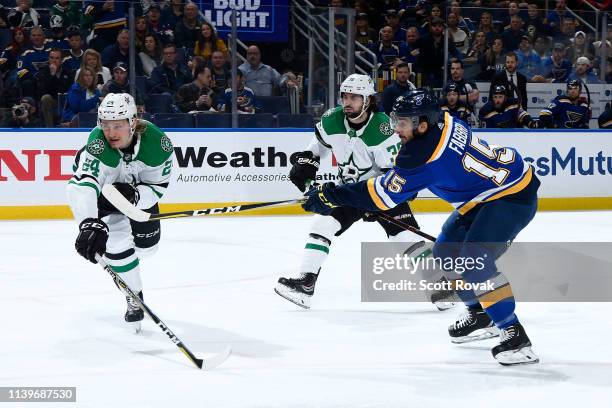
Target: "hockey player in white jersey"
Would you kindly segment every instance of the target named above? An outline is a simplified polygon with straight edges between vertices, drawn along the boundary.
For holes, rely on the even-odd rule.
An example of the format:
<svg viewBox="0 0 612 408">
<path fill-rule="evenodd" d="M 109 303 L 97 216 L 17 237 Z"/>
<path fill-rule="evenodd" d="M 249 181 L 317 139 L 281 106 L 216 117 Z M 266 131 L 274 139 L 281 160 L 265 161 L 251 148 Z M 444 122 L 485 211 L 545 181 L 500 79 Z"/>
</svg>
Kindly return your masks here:
<svg viewBox="0 0 612 408">
<path fill-rule="evenodd" d="M 309 184 L 315 181 L 321 157 L 333 152 L 338 164 L 338 184 L 353 183 L 383 174 L 394 165 L 394 159 L 401 146 L 401 141 L 389 124 L 389 117 L 383 113 L 377 112 L 373 80 L 367 75 L 352 74 L 341 84 L 340 91 L 342 105 L 327 111 L 315 128 L 315 136 L 305 151 L 300 153 L 290 172 L 290 179 L 300 191 L 304 192 Z M 377 221 L 382 226 L 390 240 L 404 242 L 419 241 L 418 236 L 392 223 L 360 210 L 344 207 L 336 210 L 329 216 L 315 215 L 304 250 L 298 276 L 294 278 L 280 278 L 275 289 L 276 293 L 303 308 L 309 308 L 315 285 L 320 270 L 329 253 L 332 240 L 343 233 L 354 223 L 362 218 L 367 221 Z M 418 229 L 408 202 L 387 212 L 388 215 Z"/>
<path fill-rule="evenodd" d="M 142 298 L 142 284 L 140 275 L 139 258 L 155 252 L 160 238 L 160 222 L 138 223 L 130 220 L 120 212 L 101 195 L 102 185 L 112 184 L 134 205 L 149 212 L 158 212 L 158 202 L 168 186 L 173 163 L 173 147 L 169 138 L 157 127 L 151 123 L 137 118 L 135 101 L 130 94 L 111 94 L 106 96 L 99 107 L 97 127 L 92 130 L 85 146 L 77 153 L 73 167 L 73 176 L 69 181 L 67 188 L 68 200 L 74 216 L 79 225 L 79 231 L 75 244 L 77 252 L 89 261 L 96 263 L 96 255 L 103 256 L 106 263 Z M 134 324 L 138 332 L 144 313 L 132 298 L 128 297 L 125 321 Z"/>
</svg>

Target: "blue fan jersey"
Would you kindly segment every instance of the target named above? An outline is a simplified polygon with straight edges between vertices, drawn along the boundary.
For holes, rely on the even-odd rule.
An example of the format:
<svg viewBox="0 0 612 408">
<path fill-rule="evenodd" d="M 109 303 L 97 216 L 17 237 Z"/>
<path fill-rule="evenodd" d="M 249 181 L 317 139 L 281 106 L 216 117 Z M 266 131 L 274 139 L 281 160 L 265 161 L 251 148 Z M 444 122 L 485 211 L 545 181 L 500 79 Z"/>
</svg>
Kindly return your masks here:
<svg viewBox="0 0 612 408">
<path fill-rule="evenodd" d="M 443 123 L 431 130 L 423 137 L 417 137 L 403 145 L 396 158 L 395 167 L 383 175 L 360 182 L 335 188 L 331 192 L 330 202 L 374 211 L 387 210 L 411 198 L 420 190 L 429 189 L 432 193 L 451 204 L 460 214 L 464 214 L 479 204 L 491 201 L 512 195 L 520 197 L 520 192 L 529 190 L 529 186 L 537 188 L 539 183 L 534 175 L 532 166 L 525 162 L 515 149 L 507 147 L 493 147 L 474 135 L 467 124 L 445 113 Z"/>
</svg>

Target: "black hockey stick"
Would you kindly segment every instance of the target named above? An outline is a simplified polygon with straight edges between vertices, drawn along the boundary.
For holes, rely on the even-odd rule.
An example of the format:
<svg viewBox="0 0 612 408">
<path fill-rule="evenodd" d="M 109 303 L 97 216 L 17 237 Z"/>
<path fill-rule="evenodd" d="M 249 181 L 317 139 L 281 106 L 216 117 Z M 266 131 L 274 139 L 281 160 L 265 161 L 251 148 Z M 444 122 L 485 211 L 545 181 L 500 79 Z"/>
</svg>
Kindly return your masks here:
<svg viewBox="0 0 612 408">
<path fill-rule="evenodd" d="M 433 242 L 435 242 L 436 238 L 408 224 L 400 220 L 397 220 L 383 212 L 372 212 L 373 215 L 378 218 L 394 224 L 399 227 L 412 232 L 420 236 Z"/>
<path fill-rule="evenodd" d="M 174 212 L 151 214 L 139 209 L 131 203 L 111 184 L 103 185 L 102 193 L 118 210 L 132 220 L 139 222 L 145 222 L 163 219 L 189 217 L 235 213 L 261 208 L 273 207 L 277 206 L 303 203 L 305 199 L 301 199 L 278 201 L 239 205 L 241 204 L 220 207 L 180 211 Z"/>
<path fill-rule="evenodd" d="M 183 343 L 140 298 L 125 282 L 99 255 L 95 255 L 98 263 L 106 271 L 110 274 L 115 283 L 124 294 L 133 298 L 138 305 L 155 323 L 168 337 L 189 359 L 198 369 L 211 369 L 221 364 L 228 358 L 231 353 L 231 348 L 229 347 L 222 353 L 216 356 L 203 360 L 196 357 Z"/>
</svg>

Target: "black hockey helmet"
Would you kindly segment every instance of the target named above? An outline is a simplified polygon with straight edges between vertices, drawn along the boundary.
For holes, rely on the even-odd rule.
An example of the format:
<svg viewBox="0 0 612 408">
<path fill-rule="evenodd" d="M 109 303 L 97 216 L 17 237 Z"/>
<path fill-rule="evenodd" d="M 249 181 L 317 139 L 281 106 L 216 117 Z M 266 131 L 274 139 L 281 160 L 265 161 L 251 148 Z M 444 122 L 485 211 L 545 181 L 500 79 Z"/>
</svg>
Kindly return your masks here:
<svg viewBox="0 0 612 408">
<path fill-rule="evenodd" d="M 567 89 L 572 88 L 579 88 L 580 92 L 582 89 L 582 81 L 579 79 L 575 79 L 573 80 L 569 80 L 566 85 L 566 87 Z"/>
<path fill-rule="evenodd" d="M 444 95 L 446 95 L 450 92 L 454 92 L 458 94 L 460 94 L 459 88 L 457 84 L 454 82 L 449 82 L 445 87 L 443 91 Z"/>
<path fill-rule="evenodd" d="M 394 128 L 400 118 L 407 118 L 411 119 L 414 129 L 420 123 L 425 121 L 431 126 L 435 125 L 439 119 L 439 106 L 438 99 L 426 89 L 422 88 L 412 90 L 408 91 L 396 99 L 390 114 L 391 123 L 391 127 Z"/>
<path fill-rule="evenodd" d="M 494 95 L 498 94 L 502 94 L 507 96 L 507 90 L 505 86 L 503 85 L 498 85 L 494 86 L 492 94 Z"/>
</svg>

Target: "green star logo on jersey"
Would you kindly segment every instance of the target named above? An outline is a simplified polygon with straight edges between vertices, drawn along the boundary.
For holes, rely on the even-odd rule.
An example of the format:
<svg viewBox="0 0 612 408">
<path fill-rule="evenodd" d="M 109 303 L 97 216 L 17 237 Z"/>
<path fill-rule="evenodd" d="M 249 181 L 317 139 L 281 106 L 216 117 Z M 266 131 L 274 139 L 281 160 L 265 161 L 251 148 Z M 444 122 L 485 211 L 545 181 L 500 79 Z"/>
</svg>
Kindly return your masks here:
<svg viewBox="0 0 612 408">
<path fill-rule="evenodd" d="M 173 146 L 170 140 L 167 136 L 163 135 L 161 139 L 161 147 L 164 151 L 168 152 L 172 152 L 173 150 Z"/>
<path fill-rule="evenodd" d="M 105 148 L 105 145 L 103 141 L 99 139 L 93 139 L 87 146 L 87 150 L 90 154 L 95 155 L 99 155 L 104 152 Z"/>
<path fill-rule="evenodd" d="M 371 170 L 372 166 L 364 168 L 359 168 L 355 163 L 353 154 L 352 152 L 347 161 L 342 163 L 338 163 L 339 169 L 338 175 L 344 184 L 353 183 L 359 181 L 362 176 Z"/>
</svg>

